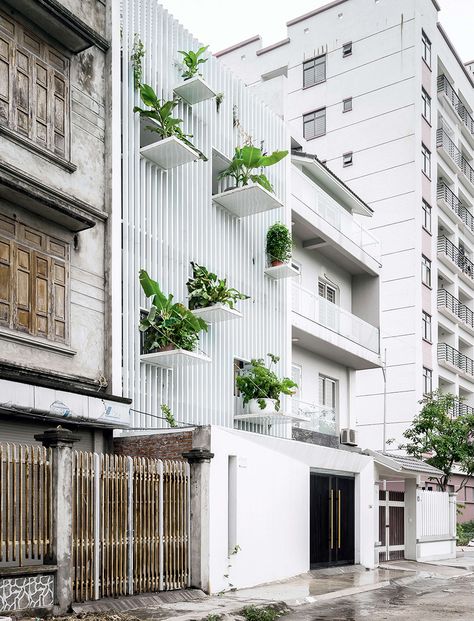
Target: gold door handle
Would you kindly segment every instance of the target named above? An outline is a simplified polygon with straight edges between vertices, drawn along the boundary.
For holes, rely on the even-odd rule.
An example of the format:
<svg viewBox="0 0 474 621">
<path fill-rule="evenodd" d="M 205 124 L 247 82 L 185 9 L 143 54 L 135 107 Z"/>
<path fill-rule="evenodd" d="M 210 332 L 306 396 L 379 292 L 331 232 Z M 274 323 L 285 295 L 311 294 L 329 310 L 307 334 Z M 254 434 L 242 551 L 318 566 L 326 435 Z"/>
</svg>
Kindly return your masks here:
<svg viewBox="0 0 474 621">
<path fill-rule="evenodd" d="M 341 545 L 341 492 L 342 491 L 338 490 L 338 549 L 340 549 Z"/>
<path fill-rule="evenodd" d="M 334 536 L 333 519 L 334 517 L 333 512 L 334 512 L 333 505 L 333 491 L 331 488 L 330 493 L 330 497 L 329 501 L 330 507 L 330 548 L 333 549 L 334 545 Z"/>
</svg>

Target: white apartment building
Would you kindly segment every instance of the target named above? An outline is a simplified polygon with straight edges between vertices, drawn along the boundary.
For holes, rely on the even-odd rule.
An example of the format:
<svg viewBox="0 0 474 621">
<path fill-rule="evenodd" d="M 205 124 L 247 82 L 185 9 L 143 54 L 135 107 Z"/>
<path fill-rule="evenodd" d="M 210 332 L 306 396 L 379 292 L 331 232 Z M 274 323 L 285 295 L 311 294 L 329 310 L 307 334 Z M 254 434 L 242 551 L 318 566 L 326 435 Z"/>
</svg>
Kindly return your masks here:
<svg viewBox="0 0 474 621">
<path fill-rule="evenodd" d="M 374 213 L 367 226 L 381 242 L 381 356 L 386 359 L 386 375 L 379 370 L 363 370 L 357 374 L 357 424 L 361 444 L 376 449 L 397 448 L 408 425 L 419 410 L 419 399 L 436 388 L 453 393 L 465 399 L 463 407 L 474 406 L 474 313 L 474 265 L 473 261 L 474 223 L 474 139 L 472 63 L 464 66 L 438 20 L 439 7 L 435 0 L 337 0 L 287 23 L 287 38 L 263 49 L 259 36 L 243 42 L 215 55 L 252 85 L 289 125 L 294 143 L 321 160 L 370 206 Z"/>
</svg>

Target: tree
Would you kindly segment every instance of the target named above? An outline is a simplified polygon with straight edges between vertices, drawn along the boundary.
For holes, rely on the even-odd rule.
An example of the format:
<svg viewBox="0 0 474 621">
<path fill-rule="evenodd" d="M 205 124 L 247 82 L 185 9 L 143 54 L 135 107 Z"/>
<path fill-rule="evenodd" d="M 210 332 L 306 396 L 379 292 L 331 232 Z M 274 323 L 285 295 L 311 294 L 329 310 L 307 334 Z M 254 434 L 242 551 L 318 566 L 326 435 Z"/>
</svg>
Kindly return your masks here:
<svg viewBox="0 0 474 621">
<path fill-rule="evenodd" d="M 450 477 L 454 472 L 454 468 L 463 474 L 463 479 L 456 492 L 463 488 L 474 473 L 474 414 L 464 411 L 459 407 L 459 399 L 451 394 L 445 394 L 435 391 L 420 401 L 423 407 L 410 426 L 404 433 L 407 443 L 401 446 L 407 453 L 425 461 L 443 472 L 439 477 L 429 477 L 436 481 L 442 490 L 446 491 Z"/>
</svg>

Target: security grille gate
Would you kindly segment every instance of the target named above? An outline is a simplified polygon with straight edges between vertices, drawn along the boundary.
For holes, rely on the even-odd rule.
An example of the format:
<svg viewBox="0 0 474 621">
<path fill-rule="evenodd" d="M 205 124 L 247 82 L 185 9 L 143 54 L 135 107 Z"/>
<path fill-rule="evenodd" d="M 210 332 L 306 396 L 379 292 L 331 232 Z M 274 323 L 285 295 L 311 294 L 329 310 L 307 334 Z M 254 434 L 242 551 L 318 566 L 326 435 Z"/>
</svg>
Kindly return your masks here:
<svg viewBox="0 0 474 621">
<path fill-rule="evenodd" d="M 75 601 L 83 601 L 105 597 L 183 588 L 189 585 L 189 464 L 182 462 L 76 452 L 73 457 L 73 586 Z"/>
<path fill-rule="evenodd" d="M 405 545 L 404 538 L 404 511 L 405 505 L 404 496 L 404 492 L 392 491 L 379 491 L 379 537 L 380 543 L 379 550 L 379 562 L 404 558 Z"/>
</svg>

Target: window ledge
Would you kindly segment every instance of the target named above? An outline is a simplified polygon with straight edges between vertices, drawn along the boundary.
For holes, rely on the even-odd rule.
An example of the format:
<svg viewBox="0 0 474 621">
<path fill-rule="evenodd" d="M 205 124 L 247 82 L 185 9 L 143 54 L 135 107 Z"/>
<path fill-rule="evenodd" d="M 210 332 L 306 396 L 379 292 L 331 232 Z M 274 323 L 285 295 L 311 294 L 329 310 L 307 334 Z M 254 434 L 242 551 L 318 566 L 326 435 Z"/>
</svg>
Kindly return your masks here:
<svg viewBox="0 0 474 621">
<path fill-rule="evenodd" d="M 78 167 L 71 162 L 34 143 L 20 134 L 14 131 L 8 127 L 0 123 L 0 134 L 17 143 L 31 151 L 42 156 L 56 165 L 71 173 L 75 172 Z"/>
<path fill-rule="evenodd" d="M 327 79 L 325 79 L 317 82 L 315 82 L 309 85 L 305 86 L 302 87 L 302 90 L 306 90 L 318 85 L 322 84 L 327 82 Z"/>
<path fill-rule="evenodd" d="M 78 352 L 63 344 L 56 343 L 32 336 L 24 333 L 12 331 L 5 328 L 0 328 L 0 340 L 6 340 L 16 342 L 24 345 L 47 350 L 63 355 L 72 357 Z"/>
</svg>

